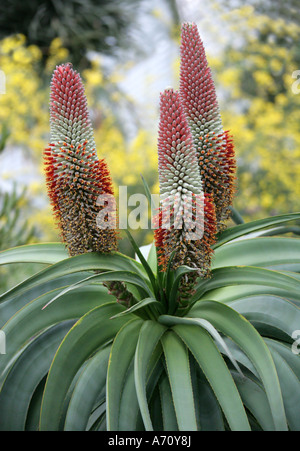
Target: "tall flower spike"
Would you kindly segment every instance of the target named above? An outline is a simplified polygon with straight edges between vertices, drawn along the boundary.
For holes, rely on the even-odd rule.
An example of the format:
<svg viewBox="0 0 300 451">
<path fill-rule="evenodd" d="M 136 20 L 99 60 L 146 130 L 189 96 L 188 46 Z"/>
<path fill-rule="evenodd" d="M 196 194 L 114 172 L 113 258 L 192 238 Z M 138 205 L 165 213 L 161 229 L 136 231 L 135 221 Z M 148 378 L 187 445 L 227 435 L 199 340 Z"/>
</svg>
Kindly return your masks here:
<svg viewBox="0 0 300 451">
<path fill-rule="evenodd" d="M 113 208 L 110 212 L 106 202 L 98 206 L 97 201 L 100 195 L 110 199 L 110 207 L 114 207 L 113 202 L 113 188 L 108 168 L 104 160 L 98 160 L 96 153 L 93 131 L 88 111 L 87 102 L 81 77 L 73 68 L 71 64 L 65 64 L 57 67 L 54 71 L 51 82 L 50 105 L 50 145 L 44 152 L 44 157 L 47 187 L 51 203 L 61 234 L 62 239 L 65 243 L 71 256 L 91 251 L 108 252 L 117 250 L 117 239 Z M 97 217 L 105 206 L 108 212 L 99 227 L 96 222 Z"/>
<path fill-rule="evenodd" d="M 157 218 L 157 228 L 155 232 L 155 242 L 158 249 L 158 257 L 162 270 L 166 270 L 172 253 L 176 251 L 172 263 L 173 270 L 184 264 L 198 269 L 198 275 L 206 276 L 210 266 L 212 252 L 211 246 L 214 242 L 214 236 L 216 232 L 214 207 L 209 198 L 204 196 L 198 164 L 191 133 L 184 113 L 181 104 L 178 92 L 168 89 L 161 94 L 160 103 L 160 120 L 158 134 L 158 154 L 160 197 L 160 209 Z"/>
<path fill-rule="evenodd" d="M 181 54 L 180 73 L 180 95 L 192 134 L 194 143 L 198 156 L 201 176 L 204 184 L 204 191 L 211 194 L 215 204 L 217 220 L 219 231 L 225 227 L 224 222 L 228 219 L 235 189 L 235 157 L 232 139 L 228 131 L 224 132 L 211 71 L 208 65 L 203 44 L 200 38 L 197 27 L 194 23 L 190 24 L 186 23 L 182 26 L 180 54 Z"/>
</svg>

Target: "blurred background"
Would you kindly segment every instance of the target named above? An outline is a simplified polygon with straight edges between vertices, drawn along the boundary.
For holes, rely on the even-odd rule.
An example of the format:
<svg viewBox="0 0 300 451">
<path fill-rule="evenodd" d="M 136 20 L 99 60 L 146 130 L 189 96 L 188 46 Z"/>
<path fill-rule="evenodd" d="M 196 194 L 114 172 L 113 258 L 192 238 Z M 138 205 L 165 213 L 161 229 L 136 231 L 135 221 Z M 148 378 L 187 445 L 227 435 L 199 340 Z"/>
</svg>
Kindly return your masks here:
<svg viewBox="0 0 300 451">
<path fill-rule="evenodd" d="M 49 86 L 52 72 L 57 64 L 70 61 L 81 74 L 84 81 L 93 123 L 98 156 L 107 160 L 118 196 L 118 186 L 128 186 L 128 195 L 144 192 L 141 174 L 147 180 L 152 193 L 158 193 L 157 154 L 156 147 L 160 92 L 168 86 L 179 88 L 179 51 L 181 22 L 192 21 L 196 23 L 204 43 L 216 86 L 224 127 L 233 133 L 238 165 L 238 188 L 234 206 L 246 220 L 250 220 L 300 210 L 300 83 L 298 88 L 296 71 L 300 70 L 300 11 L 299 0 L 251 0 L 126 0 L 9 0 L 0 4 L 0 250 L 26 243 L 53 241 L 59 240 L 46 192 L 44 179 L 42 156 L 49 139 Z M 10 285 L 10 276 L 22 278 L 35 269 L 16 265 L 14 273 L 4 268 L 0 274 L 0 291 Z M 138 230 L 133 233 L 140 245 L 151 243 L 153 235 L 152 230 Z M 123 238 L 119 249 L 129 254 L 133 251 Z"/>
</svg>

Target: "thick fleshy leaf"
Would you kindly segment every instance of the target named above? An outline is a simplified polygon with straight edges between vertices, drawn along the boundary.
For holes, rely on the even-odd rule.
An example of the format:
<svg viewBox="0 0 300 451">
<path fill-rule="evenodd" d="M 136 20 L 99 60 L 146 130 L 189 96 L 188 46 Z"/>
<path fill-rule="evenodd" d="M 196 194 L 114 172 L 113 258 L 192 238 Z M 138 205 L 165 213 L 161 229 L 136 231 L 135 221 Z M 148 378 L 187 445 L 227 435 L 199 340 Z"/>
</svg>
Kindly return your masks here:
<svg viewBox="0 0 300 451">
<path fill-rule="evenodd" d="M 146 430 L 153 430 L 152 422 L 150 416 L 149 408 L 147 400 L 146 387 L 147 368 L 152 355 L 160 339 L 166 330 L 166 327 L 156 322 L 149 320 L 150 321 L 145 321 L 141 329 L 136 349 L 135 356 L 134 367 L 136 391 L 141 413 Z"/>
<path fill-rule="evenodd" d="M 255 296 L 266 295 L 283 297 L 287 299 L 291 302 L 298 306 L 300 305 L 300 292 L 290 291 L 272 286 L 253 285 L 249 285 L 245 284 L 245 285 L 228 286 L 222 287 L 208 291 L 202 296 L 200 302 L 203 300 L 210 300 L 212 299 L 222 303 L 229 304 L 233 302 L 248 296 Z"/>
<path fill-rule="evenodd" d="M 110 317 L 117 313 L 123 308 L 115 303 L 109 303 L 98 307 L 90 311 L 77 322 L 66 336 L 60 346 L 52 363 L 46 383 L 41 412 L 40 427 L 41 430 L 58 430 L 60 422 L 65 397 L 74 377 L 79 369 L 89 358 L 95 351 L 110 341 L 129 318 L 118 318 L 111 321 Z"/>
<path fill-rule="evenodd" d="M 87 430 L 90 431 L 106 431 L 106 404 L 104 400 L 93 412 L 89 419 L 88 425 L 87 426 Z"/>
<path fill-rule="evenodd" d="M 207 280 L 200 281 L 195 288 L 196 292 L 194 296 L 190 299 L 192 303 L 200 299 L 207 292 L 214 289 L 233 285 L 259 285 L 279 288 L 287 291 L 288 293 L 295 294 L 299 293 L 300 282 L 295 275 L 291 276 L 290 274 L 262 268 L 243 266 L 238 267 L 232 267 L 218 268 L 212 271 L 212 278 Z"/>
<path fill-rule="evenodd" d="M 108 295 L 104 287 L 95 285 L 95 286 L 77 290 L 76 293 L 68 293 L 62 297 L 61 302 L 52 305 L 45 311 L 41 309 L 45 304 L 58 290 L 44 294 L 39 298 L 29 303 L 8 321 L 2 328 L 6 335 L 7 347 L 7 354 L 1 355 L 0 364 L 0 381 L 5 376 L 5 368 L 12 360 L 17 352 L 21 350 L 31 338 L 35 336 L 45 329 L 63 321 L 71 319 L 77 319 L 84 315 L 90 310 L 102 304 L 113 300 L 112 296 Z"/>
<path fill-rule="evenodd" d="M 209 333 L 214 339 L 222 350 L 231 361 L 236 370 L 242 375 L 241 371 L 237 363 L 233 357 L 226 343 L 219 333 L 210 322 L 202 318 L 197 318 L 179 317 L 168 315 L 161 315 L 158 320 L 162 324 L 168 325 L 169 326 L 173 326 L 177 324 L 197 325 L 197 326 L 201 327 Z"/>
<path fill-rule="evenodd" d="M 243 402 L 247 408 L 257 420 L 260 425 L 264 431 L 274 431 L 274 424 L 270 408 L 266 394 L 260 385 L 256 382 L 248 377 L 242 377 L 233 370 L 231 373 L 237 386 L 242 398 Z"/>
<path fill-rule="evenodd" d="M 139 419 L 141 424 L 142 423 L 138 401 L 136 391 L 134 373 L 134 364 L 133 360 L 128 369 L 124 383 L 123 389 L 121 395 L 119 413 L 119 431 L 132 431 L 143 430 L 143 427 L 139 428 Z"/>
<path fill-rule="evenodd" d="M 51 264 L 56 263 L 69 257 L 64 245 L 59 243 L 41 243 L 39 244 L 35 244 L 20 246 L 13 248 L 0 252 L 0 265 L 14 263 L 38 263 Z"/>
<path fill-rule="evenodd" d="M 140 411 L 137 395 L 135 383 L 134 366 L 134 362 L 132 362 L 127 372 L 121 397 L 120 403 L 119 426 L 119 430 L 124 431 L 137 431 L 144 430 L 144 426 Z M 162 352 L 161 344 L 159 343 L 151 357 L 148 367 L 148 370 L 146 378 L 146 383 L 147 399 L 151 400 L 152 395 L 160 379 L 161 374 L 163 370 L 163 366 L 160 359 Z"/>
<path fill-rule="evenodd" d="M 25 427 L 27 411 L 34 392 L 39 383 L 47 373 L 55 353 L 60 343 L 68 331 L 74 323 L 72 320 L 67 322 L 60 324 L 49 329 L 43 334 L 38 337 L 29 345 L 15 362 L 7 376 L 1 389 L 0 396 L 0 430 L 5 431 L 23 431 Z"/>
<path fill-rule="evenodd" d="M 295 374 L 300 381 L 300 358 L 298 353 L 291 352 L 291 346 L 273 339 L 265 338 L 263 339 L 271 351 L 274 350 L 284 359 Z"/>
<path fill-rule="evenodd" d="M 266 267 L 287 264 L 300 264 L 300 240 L 296 238 L 286 238 L 278 237 L 274 238 L 268 237 L 264 238 L 256 238 L 231 242 L 216 249 L 213 259 L 212 266 L 213 270 L 215 268 L 239 265 Z"/>
<path fill-rule="evenodd" d="M 119 331 L 114 340 L 111 350 L 108 368 L 106 390 L 107 414 L 107 427 L 109 431 L 119 430 L 119 418 L 120 400 L 128 369 L 133 359 L 135 352 L 140 330 L 143 322 L 140 320 L 134 319 L 124 325 Z"/>
<path fill-rule="evenodd" d="M 38 431 L 39 429 L 39 421 L 40 411 L 42 400 L 43 392 L 46 380 L 46 375 L 40 382 L 37 387 L 33 394 L 28 408 L 26 420 L 25 431 Z"/>
<path fill-rule="evenodd" d="M 173 402 L 171 389 L 169 383 L 168 378 L 165 374 L 159 383 L 159 387 L 161 403 L 162 414 L 164 430 L 167 431 L 178 431 L 178 426 Z"/>
<path fill-rule="evenodd" d="M 177 335 L 172 332 L 167 332 L 161 339 L 167 366 L 168 376 L 170 383 L 177 421 L 179 430 L 188 431 L 197 430 L 197 424 L 195 410 L 193 391 L 191 380 L 189 361 L 188 350 L 187 348 Z"/>
<path fill-rule="evenodd" d="M 99 351 L 92 357 L 83 370 L 80 375 L 72 394 L 68 408 L 65 423 L 64 430 L 69 431 L 85 431 L 87 427 L 90 415 L 93 409 L 96 400 L 103 390 L 106 382 L 107 369 L 110 351 L 110 346 L 107 346 Z"/>
<path fill-rule="evenodd" d="M 125 231 L 130 242 L 136 254 L 138 255 L 139 259 L 145 270 L 153 287 L 154 293 L 156 293 L 157 286 L 155 277 L 153 272 L 147 261 L 140 250 L 134 239 L 128 230 L 125 230 Z"/>
<path fill-rule="evenodd" d="M 197 304 L 197 308 L 192 308 L 188 315 L 193 317 L 197 317 L 206 319 L 212 323 L 218 330 L 228 336 L 237 343 L 249 358 L 257 370 L 264 385 L 268 398 L 273 417 L 275 428 L 277 430 L 287 430 L 286 420 L 281 391 L 275 366 L 269 350 L 261 337 L 254 327 L 239 314 L 234 310 L 226 305 L 213 301 L 204 301 Z"/>
<path fill-rule="evenodd" d="M 61 277 L 59 277 L 54 280 L 43 283 L 30 289 L 24 294 L 17 295 L 11 298 L 4 302 L 0 303 L 0 327 L 2 328 L 5 323 L 27 304 L 33 300 L 39 297 L 48 292 L 53 291 L 58 288 L 62 289 L 69 285 L 77 282 L 82 279 L 87 277 L 88 273 L 84 273 L 76 273 Z"/>
<path fill-rule="evenodd" d="M 136 304 L 135 304 L 131 307 L 116 315 L 113 318 L 120 316 L 124 316 L 128 314 L 136 312 L 141 309 L 142 309 L 151 304 L 155 304 L 155 305 L 159 310 L 160 312 L 161 308 L 161 303 L 158 302 L 155 298 L 151 297 L 147 298 L 145 298 Z"/>
<path fill-rule="evenodd" d="M 240 397 L 229 370 L 211 337 L 206 331 L 199 327 L 194 325 L 177 325 L 172 328 L 180 337 L 188 347 L 197 361 L 210 384 L 219 402 L 230 427 L 234 431 L 249 431 L 250 428 L 245 410 Z"/>
<path fill-rule="evenodd" d="M 296 225 L 292 226 L 287 226 L 289 225 L 285 226 L 280 226 L 272 228 L 262 232 L 261 235 L 262 236 L 272 236 L 276 235 L 276 236 L 285 234 L 290 233 L 297 235 L 300 235 L 300 227 Z"/>
<path fill-rule="evenodd" d="M 242 236 L 246 237 L 248 234 L 271 227 L 275 225 L 284 224 L 289 221 L 298 220 L 300 219 L 300 213 L 290 213 L 292 214 L 287 214 L 270 217 L 264 219 L 253 221 L 235 226 L 227 229 L 219 234 L 217 242 L 213 247 L 216 249 L 227 242 L 231 241 Z"/>
<path fill-rule="evenodd" d="M 198 424 L 201 431 L 224 431 L 224 419 L 220 405 L 212 389 L 204 375 L 196 360 L 191 356 L 190 364 L 191 366 L 191 376 L 193 387 L 195 403 L 196 415 Z"/>
<path fill-rule="evenodd" d="M 233 357 L 236 361 L 242 370 L 243 375 L 246 374 L 251 373 L 251 377 L 252 376 L 258 380 L 259 380 L 259 375 L 256 369 L 251 361 L 248 357 L 243 351 L 231 338 L 224 336 L 223 337 L 223 338 Z M 218 342 L 215 342 L 220 352 L 223 352 L 223 348 L 222 348 Z M 223 354 L 223 356 L 226 357 L 224 353 Z M 230 361 L 228 361 L 228 364 L 230 364 Z"/>
<path fill-rule="evenodd" d="M 27 290 L 48 281 L 50 281 L 62 276 L 77 272 L 98 270 L 107 271 L 117 271 L 119 270 L 132 271 L 144 277 L 145 275 L 142 265 L 136 261 L 119 253 L 107 254 L 87 253 L 64 260 L 48 267 L 21 283 L 9 290 L 7 292 L 0 296 L 0 302 L 3 302 L 15 295 L 23 293 Z"/>
<path fill-rule="evenodd" d="M 272 356 L 274 360 L 278 374 L 280 384 L 283 396 L 284 405 L 286 413 L 287 421 L 290 429 L 294 431 L 300 431 L 300 381 L 284 359 L 275 350 L 271 350 Z"/>
<path fill-rule="evenodd" d="M 81 286 L 88 285 L 94 283 L 98 283 L 110 281 L 116 281 L 127 282 L 132 284 L 138 287 L 143 290 L 145 295 L 151 295 L 152 293 L 146 281 L 134 272 L 124 271 L 110 271 L 99 274 L 95 274 L 90 276 L 85 279 L 81 280 L 70 286 L 66 288 L 60 293 L 58 294 L 45 305 L 44 308 L 48 307 L 51 303 L 55 301 L 66 293 L 75 290 Z"/>
<path fill-rule="evenodd" d="M 159 387 L 156 387 L 154 391 L 153 395 L 149 403 L 150 416 L 151 416 L 154 431 L 159 431 L 163 429 L 163 422 L 161 404 L 160 398 Z"/>
<path fill-rule="evenodd" d="M 300 308 L 296 306 L 287 300 L 277 296 L 265 295 L 258 295 L 256 296 L 249 296 L 229 303 L 229 305 L 248 319 L 249 321 L 257 323 L 261 325 L 271 326 L 284 332 L 290 337 L 295 329 L 296 330 L 300 323 Z"/>
<path fill-rule="evenodd" d="M 152 243 L 150 249 L 147 260 L 149 265 L 155 275 L 157 272 L 157 251 L 154 243 Z"/>
</svg>

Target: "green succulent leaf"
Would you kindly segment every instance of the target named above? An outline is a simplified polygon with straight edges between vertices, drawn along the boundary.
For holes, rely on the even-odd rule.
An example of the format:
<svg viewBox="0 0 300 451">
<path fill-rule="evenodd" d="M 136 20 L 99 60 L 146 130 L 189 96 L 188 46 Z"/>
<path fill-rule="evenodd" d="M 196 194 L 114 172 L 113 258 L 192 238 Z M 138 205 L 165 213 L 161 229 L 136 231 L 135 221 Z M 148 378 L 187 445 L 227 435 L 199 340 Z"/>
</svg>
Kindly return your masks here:
<svg viewBox="0 0 300 451">
<path fill-rule="evenodd" d="M 112 345 L 107 374 L 107 391 L 106 395 L 107 403 L 107 426 L 108 430 L 119 430 L 119 417 L 120 401 L 123 387 L 128 369 L 134 357 L 135 351 L 140 330 L 143 322 L 140 320 L 134 319 L 124 325 L 117 334 Z"/>
<path fill-rule="evenodd" d="M 293 275 L 263 268 L 250 267 L 246 266 L 236 267 L 232 267 L 218 268 L 212 271 L 212 275 L 211 279 L 200 281 L 195 288 L 196 292 L 191 299 L 191 305 L 198 300 L 206 293 L 211 290 L 228 286 L 237 285 L 258 285 L 270 287 L 275 287 L 284 290 L 289 293 L 295 293 L 296 297 L 299 292 L 300 282 L 294 274 Z"/>
<path fill-rule="evenodd" d="M 258 327 L 271 326 L 277 330 L 283 331 L 290 338 L 294 330 L 296 330 L 300 323 L 300 308 L 296 306 L 287 300 L 278 296 L 266 295 L 256 295 L 242 298 L 238 300 L 229 303 L 232 308 L 240 313 L 250 321 L 255 323 Z"/>
<path fill-rule="evenodd" d="M 154 243 L 152 243 L 148 256 L 147 261 L 153 273 L 157 275 L 157 253 L 156 248 Z"/>
<path fill-rule="evenodd" d="M 285 298 L 291 302 L 295 305 L 300 305 L 300 292 L 297 293 L 295 290 L 290 290 L 288 291 L 282 288 L 275 287 L 263 285 L 246 285 L 231 285 L 210 290 L 206 292 L 201 298 L 200 302 L 203 300 L 209 300 L 213 299 L 220 302 L 230 305 L 234 302 L 249 296 L 261 296 L 259 295 L 276 296 Z"/>
<path fill-rule="evenodd" d="M 152 270 L 147 261 L 144 257 L 134 239 L 128 230 L 125 230 L 126 233 L 134 249 L 148 276 L 153 288 L 155 294 L 156 292 L 157 294 L 157 286 L 156 279 L 152 271 Z"/>
<path fill-rule="evenodd" d="M 5 302 L 0 303 L 0 327 L 2 328 L 6 322 L 7 322 L 20 310 L 26 305 L 33 300 L 38 298 L 46 293 L 53 292 L 58 289 L 62 290 L 67 286 L 87 277 L 87 273 L 75 273 L 63 277 L 59 277 L 52 281 L 43 283 L 30 289 L 26 293 L 26 295 L 22 294 L 17 295 L 10 298 Z M 105 292 L 104 286 L 101 291 Z M 112 296 L 110 299 L 112 300 Z"/>
<path fill-rule="evenodd" d="M 148 405 L 146 388 L 147 374 L 147 368 L 152 355 L 159 341 L 166 330 L 166 327 L 154 321 L 149 320 L 144 322 L 140 332 L 135 354 L 134 366 L 134 370 L 136 390 L 138 400 L 141 413 L 146 430 L 153 430 L 153 428 Z"/>
<path fill-rule="evenodd" d="M 159 322 L 166 325 L 171 326 L 178 324 L 196 325 L 201 327 L 207 331 L 215 340 L 223 350 L 223 351 L 231 361 L 234 366 L 241 376 L 243 375 L 236 361 L 233 357 L 226 343 L 217 330 L 213 326 L 210 322 L 202 318 L 192 318 L 184 317 L 184 318 L 168 315 L 163 315 L 158 318 Z"/>
<path fill-rule="evenodd" d="M 145 295 L 151 295 L 152 293 L 148 285 L 145 280 L 135 273 L 127 271 L 110 271 L 99 274 L 96 274 L 79 281 L 72 285 L 66 288 L 60 293 L 58 294 L 45 305 L 44 308 L 48 307 L 50 304 L 62 296 L 67 292 L 75 290 L 81 286 L 88 285 L 94 283 L 98 283 L 110 281 L 118 281 L 127 282 L 132 284 L 142 289 Z"/>
<path fill-rule="evenodd" d="M 0 296 L 0 302 L 3 302 L 18 294 L 24 293 L 28 290 L 43 283 L 55 280 L 58 277 L 78 272 L 98 270 L 105 271 L 131 271 L 145 278 L 145 273 L 141 264 L 130 258 L 118 253 L 110 254 L 87 253 L 63 260 L 46 268 L 23 282 L 19 284 Z"/>
<path fill-rule="evenodd" d="M 137 396 L 135 384 L 134 371 L 134 361 L 132 361 L 128 369 L 124 383 L 119 404 L 118 430 L 123 431 L 132 431 L 143 430 L 143 423 L 141 419 L 140 411 Z"/>
<path fill-rule="evenodd" d="M 31 244 L 20 246 L 13 248 L 0 252 L 0 265 L 14 263 L 36 263 L 53 264 L 65 259 L 69 257 L 64 245 L 59 243 L 41 243 L 39 244 Z"/>
<path fill-rule="evenodd" d="M 299 381 L 300 379 L 300 361 L 299 354 L 291 352 L 291 346 L 290 344 L 288 345 L 277 340 L 268 338 L 264 338 L 264 340 L 267 345 L 271 351 L 271 353 L 273 349 L 275 351 L 284 359 L 295 374 L 297 377 Z"/>
<path fill-rule="evenodd" d="M 287 222 L 296 220 L 300 219 L 300 213 L 293 213 L 289 214 L 279 215 L 258 220 L 242 224 L 237 225 L 227 229 L 219 234 L 217 242 L 214 246 L 214 250 L 226 243 L 242 236 L 247 237 L 248 234 L 259 231 L 264 230 L 275 225 L 283 224 Z"/>
<path fill-rule="evenodd" d="M 111 347 L 107 346 L 102 349 L 89 359 L 86 366 L 81 373 L 74 388 L 69 404 L 65 421 L 64 430 L 69 431 L 85 431 L 87 428 L 89 419 L 94 407 L 96 401 L 101 392 L 105 391 L 106 378 L 108 363 Z"/>
<path fill-rule="evenodd" d="M 234 241 L 217 248 L 215 252 L 212 264 L 212 269 L 223 267 L 241 265 L 265 267 L 274 267 L 277 265 L 291 265 L 300 263 L 300 240 L 296 238 L 286 238 L 278 237 L 274 238 L 268 237 L 263 238 L 256 238 Z"/>
<path fill-rule="evenodd" d="M 231 372 L 244 404 L 265 431 L 274 431 L 274 424 L 272 415 L 266 394 L 262 387 L 254 380 L 248 377 L 241 377 L 236 371 L 231 371 Z"/>
<path fill-rule="evenodd" d="M 178 427 L 171 390 L 169 382 L 167 375 L 163 375 L 159 384 L 160 399 L 161 401 L 162 417 L 164 429 L 166 431 L 178 431 Z"/>
<path fill-rule="evenodd" d="M 287 421 L 289 426 L 290 430 L 295 431 L 300 431 L 300 380 L 295 374 L 281 355 L 274 350 L 271 350 L 271 352 L 277 371 L 282 392 Z"/>
<path fill-rule="evenodd" d="M 156 299 L 152 297 L 147 297 L 149 298 L 146 298 L 129 308 L 122 312 L 121 312 L 110 319 L 112 319 L 121 316 L 126 316 L 124 315 L 130 314 L 136 312 L 141 309 L 151 304 L 151 305 L 155 304 L 155 305 L 160 312 L 162 307 L 161 304 L 161 303 L 156 300 Z"/>
<path fill-rule="evenodd" d="M 190 350 L 209 382 L 219 402 L 230 427 L 234 431 L 249 431 L 250 427 L 245 410 L 238 391 L 228 368 L 211 337 L 204 329 L 194 325 L 178 325 L 173 326 L 173 329 L 185 343 Z"/>
<path fill-rule="evenodd" d="M 66 323 L 60 324 L 49 329 L 43 334 L 36 338 L 24 351 L 14 363 L 6 377 L 0 393 L 0 430 L 5 431 L 23 431 L 25 427 L 27 411 L 34 392 L 39 383 L 47 373 L 52 360 L 57 349 L 61 341 L 74 323 L 70 321 Z"/>
<path fill-rule="evenodd" d="M 72 381 L 80 367 L 90 358 L 92 354 L 105 345 L 110 341 L 129 318 L 124 319 L 120 318 L 110 321 L 110 317 L 117 313 L 123 308 L 115 303 L 108 303 L 95 308 L 82 317 L 71 329 L 62 342 L 51 365 L 45 388 L 41 410 L 40 429 L 53 431 L 59 429 L 60 421 L 65 397 Z"/>
<path fill-rule="evenodd" d="M 197 422 L 201 431 L 224 431 L 224 417 L 219 403 L 210 385 L 194 357 L 190 355 L 191 378 L 192 380 L 194 395 L 196 412 Z"/>
<path fill-rule="evenodd" d="M 177 335 L 170 331 L 162 336 L 162 343 L 167 366 L 168 375 L 170 383 L 177 421 L 179 430 L 186 431 L 198 430 L 195 412 L 195 404 L 192 385 L 191 381 L 189 361 L 188 350 L 187 348 Z"/>
<path fill-rule="evenodd" d="M 267 394 L 274 421 L 275 430 L 287 430 L 287 426 L 281 391 L 274 363 L 269 350 L 262 338 L 253 326 L 243 317 L 234 310 L 228 306 L 214 301 L 203 301 L 190 310 L 189 315 L 193 317 L 197 317 L 206 319 L 212 323 L 218 330 L 231 338 L 242 349 L 252 362 L 259 374 Z"/>
<path fill-rule="evenodd" d="M 79 289 L 74 293 L 68 293 L 63 296 L 60 303 L 49 306 L 47 312 L 42 309 L 45 304 L 50 299 L 59 291 L 59 289 L 45 294 L 29 303 L 19 311 L 4 325 L 2 329 L 6 335 L 7 347 L 7 354 L 1 355 L 0 364 L 0 383 L 3 378 L 14 356 L 22 350 L 31 339 L 49 327 L 67 320 L 75 319 L 76 320 L 84 315 L 89 311 L 100 305 L 113 300 L 112 296 L 108 295 L 103 286 L 96 286 Z"/>
</svg>

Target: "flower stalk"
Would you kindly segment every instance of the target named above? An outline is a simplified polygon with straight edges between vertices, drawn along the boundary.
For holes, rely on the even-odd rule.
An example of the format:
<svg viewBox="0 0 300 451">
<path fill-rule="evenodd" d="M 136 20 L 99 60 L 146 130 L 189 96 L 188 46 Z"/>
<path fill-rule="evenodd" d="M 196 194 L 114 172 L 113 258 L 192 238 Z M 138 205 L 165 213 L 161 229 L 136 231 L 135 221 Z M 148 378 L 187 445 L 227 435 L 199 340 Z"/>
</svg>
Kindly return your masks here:
<svg viewBox="0 0 300 451">
<path fill-rule="evenodd" d="M 215 206 L 218 230 L 224 230 L 225 222 L 230 216 L 230 207 L 232 203 L 235 191 L 235 174 L 236 164 L 232 137 L 228 131 L 224 131 L 211 70 L 208 65 L 204 47 L 197 28 L 195 24 L 185 23 L 182 27 L 180 54 L 180 95 L 191 131 L 195 148 L 197 153 L 199 166 L 205 193 L 211 194 Z"/>
<path fill-rule="evenodd" d="M 167 268 L 172 254 L 175 254 L 172 261 L 172 268 L 175 269 L 185 264 L 198 271 L 198 275 L 207 276 L 210 267 L 212 251 L 211 246 L 214 242 L 215 228 L 215 218 L 214 207 L 209 196 L 205 196 L 202 187 L 202 182 L 197 162 L 197 156 L 189 126 L 181 104 L 179 93 L 170 88 L 161 93 L 160 104 L 160 119 L 158 135 L 158 151 L 160 194 L 160 210 L 156 220 L 158 226 L 155 232 L 155 240 L 158 251 L 159 264 L 164 272 Z"/>
<path fill-rule="evenodd" d="M 104 159 L 98 160 L 83 82 L 79 74 L 69 63 L 58 66 L 54 71 L 51 82 L 50 103 L 50 143 L 44 152 L 44 158 L 47 188 L 50 200 L 62 240 L 65 244 L 71 256 L 92 252 L 110 253 L 117 250 L 117 233 L 115 227 L 115 210 L 109 211 L 104 202 L 98 202 L 101 197 L 106 199 L 114 195 L 109 169 Z M 133 297 L 123 282 L 108 282 L 104 284 L 110 293 L 116 297 L 119 303 L 129 306 L 133 303 Z M 99 215 L 105 207 L 108 213 L 99 219 Z M 110 205 L 115 207 L 115 202 Z"/>
<path fill-rule="evenodd" d="M 70 63 L 56 67 L 51 82 L 50 105 L 50 145 L 44 152 L 46 179 L 49 196 L 62 239 L 66 245 L 71 256 L 96 251 L 105 253 L 115 251 L 117 247 L 117 236 L 116 231 L 112 224 L 107 223 L 101 228 L 97 226 L 96 221 L 97 216 L 103 207 L 98 205 L 97 200 L 101 195 L 113 195 L 112 182 L 106 162 L 97 158 L 96 148 L 83 84 L 80 76 L 73 68 Z"/>
</svg>

